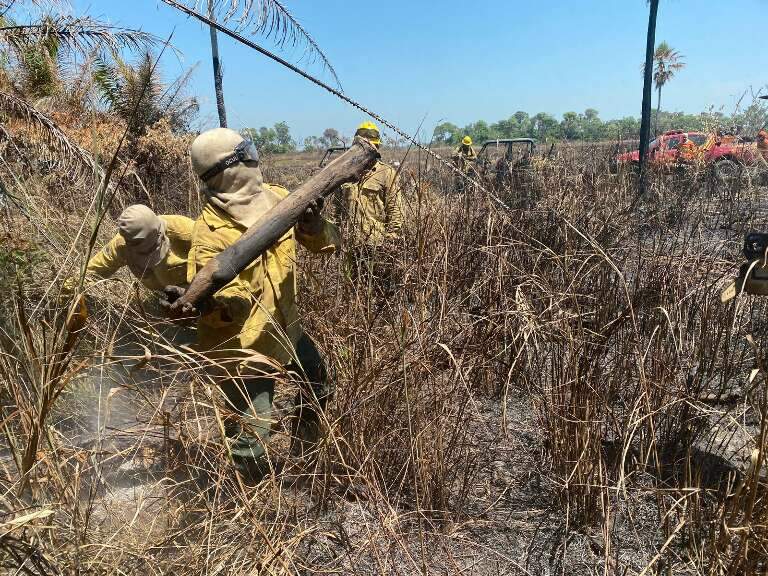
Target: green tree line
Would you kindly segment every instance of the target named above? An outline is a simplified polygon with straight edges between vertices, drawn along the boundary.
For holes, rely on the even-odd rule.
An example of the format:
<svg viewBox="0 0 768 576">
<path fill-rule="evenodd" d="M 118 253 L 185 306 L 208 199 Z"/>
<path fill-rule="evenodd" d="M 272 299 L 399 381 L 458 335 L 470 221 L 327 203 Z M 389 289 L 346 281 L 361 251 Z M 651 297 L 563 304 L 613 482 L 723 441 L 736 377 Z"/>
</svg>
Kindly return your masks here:
<svg viewBox="0 0 768 576">
<path fill-rule="evenodd" d="M 557 140 L 580 141 L 599 141 L 638 140 L 640 130 L 640 118 L 631 117 L 602 121 L 597 110 L 590 108 L 581 113 L 567 111 L 560 120 L 547 113 L 538 113 L 532 116 L 525 112 L 519 111 L 506 119 L 491 123 L 481 120 L 460 127 L 450 122 L 444 122 L 435 127 L 432 137 L 433 144 L 444 145 L 457 145 L 465 135 L 469 135 L 476 143 L 499 138 L 514 138 L 529 137 L 541 142 Z M 657 126 L 657 133 L 678 129 L 712 132 L 729 132 L 751 137 L 760 129 L 768 125 L 768 108 L 756 101 L 744 110 L 731 115 L 710 111 L 697 114 L 686 114 L 682 112 L 653 111 L 652 126 Z M 247 128 L 241 132 L 250 137 L 262 152 L 275 154 L 298 151 L 299 147 L 294 139 L 286 122 L 278 122 L 273 127 Z M 303 151 L 320 151 L 332 146 L 347 145 L 351 139 L 343 136 L 335 128 L 328 128 L 319 136 L 310 136 L 303 140 Z M 384 136 L 385 145 L 397 145 L 396 141 L 388 139 Z"/>
<path fill-rule="evenodd" d="M 277 123 L 271 128 L 263 126 L 259 129 L 253 128 L 247 128 L 240 131 L 242 135 L 251 139 L 261 153 L 274 154 L 286 153 L 296 151 L 297 147 L 295 141 L 291 136 L 290 129 L 287 123 L 283 121 Z"/>
<path fill-rule="evenodd" d="M 462 127 L 450 122 L 444 122 L 435 127 L 433 134 L 433 143 L 455 146 L 467 134 L 476 142 L 500 138 L 517 138 L 528 137 L 541 141 L 560 140 L 583 141 L 639 139 L 640 118 L 628 117 L 604 121 L 600 118 L 597 110 L 590 108 L 581 113 L 565 112 L 560 120 L 549 114 L 541 112 L 531 116 L 526 112 L 518 111 L 508 118 L 492 123 L 480 120 Z M 653 112 L 652 125 L 657 126 L 657 133 L 677 129 L 719 132 L 732 132 L 751 137 L 768 122 L 768 111 L 765 106 L 755 102 L 743 111 L 730 115 L 711 111 L 698 114 L 686 114 L 682 112 Z"/>
<path fill-rule="evenodd" d="M 270 154 L 279 154 L 298 151 L 298 144 L 291 134 L 289 126 L 285 121 L 277 122 L 273 127 L 247 128 L 240 131 L 242 135 L 252 140 L 261 153 Z M 348 142 L 335 128 L 327 128 L 321 136 L 310 136 L 304 139 L 303 146 L 303 151 L 321 151 L 333 146 L 345 146 Z"/>
</svg>

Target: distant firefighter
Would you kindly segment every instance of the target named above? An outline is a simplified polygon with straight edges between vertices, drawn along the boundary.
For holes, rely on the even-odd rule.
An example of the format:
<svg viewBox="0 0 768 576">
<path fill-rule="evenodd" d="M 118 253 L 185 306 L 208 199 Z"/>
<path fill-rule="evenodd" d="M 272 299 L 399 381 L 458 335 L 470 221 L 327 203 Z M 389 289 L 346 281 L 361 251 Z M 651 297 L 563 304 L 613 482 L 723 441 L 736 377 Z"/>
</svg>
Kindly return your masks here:
<svg viewBox="0 0 768 576">
<path fill-rule="evenodd" d="M 342 185 L 342 211 L 351 224 L 351 228 L 357 242 L 371 246 L 379 246 L 387 239 L 399 238 L 402 225 L 402 202 L 397 170 L 390 165 L 378 160 L 373 168 L 363 175 L 360 181 Z M 373 122 L 363 122 L 358 128 L 355 135 L 364 138 L 378 148 L 381 143 L 379 128 Z"/>
<path fill-rule="evenodd" d="M 452 158 L 460 170 L 467 172 L 477 158 L 477 155 L 472 145 L 472 138 L 468 135 L 463 138 L 461 143 L 454 152 Z"/>
<path fill-rule="evenodd" d="M 680 159 L 686 162 L 694 162 L 697 158 L 698 152 L 698 148 L 696 144 L 689 138 L 687 136 L 683 136 L 683 142 L 679 146 L 679 155 Z"/>
</svg>

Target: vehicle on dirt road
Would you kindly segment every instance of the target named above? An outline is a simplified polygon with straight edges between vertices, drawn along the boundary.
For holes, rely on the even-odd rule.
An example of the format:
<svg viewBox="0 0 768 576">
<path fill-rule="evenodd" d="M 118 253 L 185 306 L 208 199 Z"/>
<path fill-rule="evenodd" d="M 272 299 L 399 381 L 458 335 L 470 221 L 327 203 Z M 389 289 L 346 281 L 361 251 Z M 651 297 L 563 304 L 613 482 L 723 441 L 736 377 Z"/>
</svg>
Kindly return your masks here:
<svg viewBox="0 0 768 576">
<path fill-rule="evenodd" d="M 680 146 L 687 139 L 694 143 L 696 160 L 711 168 L 714 175 L 719 179 L 725 181 L 737 178 L 745 166 L 754 166 L 757 161 L 757 151 L 751 143 L 741 141 L 737 136 L 718 136 L 714 134 L 694 131 L 673 130 L 666 132 L 652 140 L 648 149 L 649 161 L 651 166 L 663 168 L 667 167 L 671 168 L 684 167 L 693 163 L 690 159 L 686 159 L 681 156 Z M 615 171 L 623 167 L 637 168 L 639 164 L 639 150 L 617 154 L 611 168 Z"/>
</svg>

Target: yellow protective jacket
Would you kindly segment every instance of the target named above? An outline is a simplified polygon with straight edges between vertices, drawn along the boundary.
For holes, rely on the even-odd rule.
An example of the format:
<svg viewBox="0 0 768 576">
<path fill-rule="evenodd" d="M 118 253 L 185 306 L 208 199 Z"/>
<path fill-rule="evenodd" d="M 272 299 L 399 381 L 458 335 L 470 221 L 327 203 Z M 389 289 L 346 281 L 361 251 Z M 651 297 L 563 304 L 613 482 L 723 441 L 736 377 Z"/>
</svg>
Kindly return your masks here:
<svg viewBox="0 0 768 576">
<path fill-rule="evenodd" d="M 759 152 L 765 160 L 768 160 L 768 135 L 765 131 L 761 130 L 758 134 L 757 141 L 757 147 Z"/>
<path fill-rule="evenodd" d="M 477 158 L 477 154 L 472 146 L 467 146 L 467 150 L 464 149 L 464 144 L 458 146 L 454 153 L 454 157 L 458 157 L 462 158 L 467 161 L 473 161 Z"/>
<path fill-rule="evenodd" d="M 214 306 L 198 320 L 198 348 L 212 358 L 235 359 L 253 351 L 270 357 L 285 365 L 293 358 L 292 350 L 302 334 L 296 300 L 296 241 L 315 253 L 331 253 L 340 245 L 338 229 L 331 222 L 323 221 L 323 228 L 319 234 L 312 236 L 302 233 L 298 226 L 287 233 L 227 285 L 213 295 Z M 237 223 L 225 212 L 207 202 L 194 227 L 187 271 L 188 282 L 211 259 L 235 242 L 246 231 L 245 227 Z M 288 194 L 288 190 L 278 186 L 265 184 L 283 197 Z"/>
<path fill-rule="evenodd" d="M 168 285 L 186 286 L 187 270 L 187 259 L 191 244 L 194 221 L 184 216 L 174 215 L 158 215 L 166 224 L 166 231 L 169 241 L 169 249 L 167 254 L 157 266 L 147 270 L 140 280 L 145 287 L 151 290 L 161 290 Z M 125 255 L 127 248 L 124 238 L 118 233 L 103 247 L 101 251 L 90 259 L 87 265 L 86 274 L 93 275 L 103 278 L 109 278 L 127 263 Z M 72 289 L 75 279 L 68 279 L 65 283 L 65 288 Z"/>
<path fill-rule="evenodd" d="M 468 172 L 472 163 L 476 162 L 477 156 L 474 149 L 471 145 L 465 147 L 462 143 L 455 151 L 452 157 L 455 163 L 456 167 L 464 172 Z"/>
<path fill-rule="evenodd" d="M 350 222 L 356 240 L 374 246 L 381 244 L 384 239 L 397 237 L 402 227 L 402 199 L 396 170 L 388 164 L 378 161 L 373 168 L 366 173 L 359 182 L 342 185 L 343 216 Z"/>
</svg>

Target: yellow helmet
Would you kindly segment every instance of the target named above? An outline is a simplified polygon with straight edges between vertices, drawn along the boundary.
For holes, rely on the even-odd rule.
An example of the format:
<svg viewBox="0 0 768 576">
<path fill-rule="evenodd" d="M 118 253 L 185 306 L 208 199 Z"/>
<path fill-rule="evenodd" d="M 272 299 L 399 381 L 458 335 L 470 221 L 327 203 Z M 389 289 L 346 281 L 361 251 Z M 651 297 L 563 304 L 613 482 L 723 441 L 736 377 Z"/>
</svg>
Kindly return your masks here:
<svg viewBox="0 0 768 576">
<path fill-rule="evenodd" d="M 366 139 L 374 145 L 378 147 L 381 143 L 379 128 L 371 121 L 365 121 L 359 125 L 354 136 L 359 136 Z"/>
<path fill-rule="evenodd" d="M 467 146 L 471 146 L 472 144 L 472 140 L 470 136 L 464 136 L 464 138 L 462 140 L 462 144 Z"/>
</svg>

